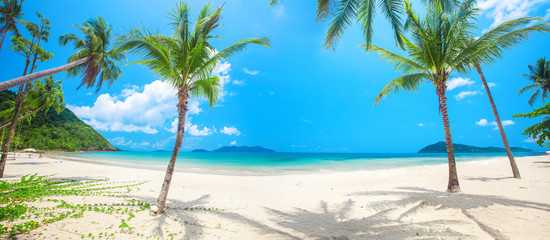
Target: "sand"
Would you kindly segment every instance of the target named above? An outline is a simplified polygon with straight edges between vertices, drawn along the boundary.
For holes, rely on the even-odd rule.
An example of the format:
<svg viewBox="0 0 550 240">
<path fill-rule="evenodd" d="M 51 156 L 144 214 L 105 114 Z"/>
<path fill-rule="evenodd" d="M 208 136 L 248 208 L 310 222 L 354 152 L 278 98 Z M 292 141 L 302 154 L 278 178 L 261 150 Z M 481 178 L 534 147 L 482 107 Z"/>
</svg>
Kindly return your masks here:
<svg viewBox="0 0 550 240">
<path fill-rule="evenodd" d="M 262 176 L 235 176 L 201 173 L 176 172 L 173 177 L 165 214 L 152 216 L 146 211 L 141 212 L 128 222 L 135 229 L 133 233 L 116 232 L 115 239 L 137 239 L 137 232 L 153 239 L 373 239 L 550 239 L 550 158 L 546 156 L 516 158 L 523 179 L 514 179 L 507 158 L 467 162 L 460 162 L 457 166 L 462 192 L 457 194 L 446 193 L 448 168 L 446 164 L 380 170 L 326 173 L 315 173 Z M 148 182 L 140 187 L 140 191 L 128 192 L 127 196 L 155 204 L 164 175 L 164 171 L 139 169 L 38 157 L 34 154 L 30 160 L 25 153 L 24 158 L 8 162 L 5 174 L 8 179 L 18 178 L 29 173 L 49 174 L 77 179 L 96 179 L 107 177 L 114 181 L 127 181 L 144 180 Z M 81 239 L 80 233 L 115 231 L 120 220 L 106 214 L 87 213 L 83 218 L 62 220 L 18 237 L 22 239 Z M 67 200 L 75 202 L 114 201 L 103 197 L 80 197 Z M 185 207 L 213 208 L 218 211 L 188 211 Z"/>
</svg>

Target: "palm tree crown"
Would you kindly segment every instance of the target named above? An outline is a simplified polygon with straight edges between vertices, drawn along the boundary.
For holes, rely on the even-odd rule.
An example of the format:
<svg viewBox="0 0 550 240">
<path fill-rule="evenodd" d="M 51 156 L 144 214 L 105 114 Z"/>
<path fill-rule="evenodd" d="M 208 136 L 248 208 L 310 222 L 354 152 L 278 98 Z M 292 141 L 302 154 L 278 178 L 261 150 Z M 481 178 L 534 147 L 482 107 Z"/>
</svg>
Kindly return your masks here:
<svg viewBox="0 0 550 240">
<path fill-rule="evenodd" d="M 17 22 L 23 15 L 22 8 L 23 0 L 20 1 L 16 0 L 2 0 L 0 7 L 0 34 L 2 35 L 0 41 L 0 51 L 7 33 L 11 32 L 17 36 L 21 36 L 17 27 Z"/>
<path fill-rule="evenodd" d="M 548 93 L 550 90 L 550 62 L 544 58 L 537 59 L 536 65 L 528 65 L 529 70 L 529 74 L 522 75 L 534 83 L 523 88 L 519 91 L 518 95 L 532 89 L 536 89 L 531 96 L 527 102 L 532 106 L 539 96 L 542 95 L 543 102 L 545 98 L 548 98 Z"/>
<path fill-rule="evenodd" d="M 69 63 L 82 59 L 87 58 L 86 62 L 68 70 L 67 71 L 68 75 L 75 77 L 82 74 L 82 81 L 79 88 L 85 85 L 89 87 L 96 85 L 97 89 L 96 92 L 100 90 L 105 81 L 109 87 L 122 73 L 121 69 L 117 66 L 115 62 L 121 63 L 125 56 L 121 50 L 117 49 L 109 49 L 112 27 L 107 25 L 103 18 L 99 17 L 98 19 L 90 20 L 86 21 L 82 26 L 75 25 L 84 36 L 84 40 L 72 34 L 67 34 L 59 37 L 59 43 L 64 47 L 68 42 L 72 42 L 78 51 L 68 59 Z"/>
</svg>

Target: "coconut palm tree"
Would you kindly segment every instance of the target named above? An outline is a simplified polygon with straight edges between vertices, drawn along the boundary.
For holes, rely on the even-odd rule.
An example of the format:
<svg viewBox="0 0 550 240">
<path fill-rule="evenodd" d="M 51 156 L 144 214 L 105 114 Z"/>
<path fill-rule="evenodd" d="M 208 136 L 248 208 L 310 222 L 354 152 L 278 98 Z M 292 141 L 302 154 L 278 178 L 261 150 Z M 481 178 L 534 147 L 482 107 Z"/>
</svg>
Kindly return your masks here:
<svg viewBox="0 0 550 240">
<path fill-rule="evenodd" d="M 82 80 L 79 87 L 85 86 L 90 87 L 96 85 L 96 92 L 100 90 L 105 81 L 109 86 L 123 73 L 115 62 L 121 63 L 125 56 L 121 50 L 117 49 L 109 49 L 112 27 L 107 25 L 103 18 L 99 17 L 98 19 L 88 20 L 81 26 L 75 25 L 84 36 L 83 39 L 71 34 L 64 35 L 59 37 L 59 43 L 63 46 L 70 42 L 74 43 L 74 48 L 79 50 L 68 59 L 68 64 L 58 67 L 34 73 L 21 77 L 2 82 L 0 84 L 0 91 L 1 91 L 64 71 L 70 76 L 76 77 L 81 74 Z"/>
<path fill-rule="evenodd" d="M 62 88 L 62 82 L 54 80 L 52 76 L 50 76 L 43 79 L 44 83 L 38 80 L 34 81 L 26 98 L 24 104 L 26 108 L 24 110 L 26 113 L 16 121 L 24 120 L 34 115 L 38 112 L 42 110 L 46 113 L 51 109 L 54 109 L 58 114 L 65 109 L 64 98 L 64 94 Z M 0 118 L 2 115 L 4 119 L 8 119 L 13 113 L 15 106 L 0 112 Z M 11 121 L 8 120 L 0 125 L 0 131 L 10 125 Z"/>
<path fill-rule="evenodd" d="M 16 35 L 20 35 L 17 26 L 17 21 L 23 16 L 22 7 L 24 0 L 19 1 L 17 0 L 2 0 L 0 7 L 0 27 L 1 25 L 0 33 L 2 36 L 0 42 L 0 51 L 1 51 L 5 38 L 8 32 L 10 32 Z"/>
<path fill-rule="evenodd" d="M 548 98 L 548 93 L 550 90 L 550 62 L 544 58 L 537 59 L 536 65 L 530 65 L 528 66 L 530 74 L 523 74 L 522 76 L 526 78 L 534 83 L 523 88 L 518 92 L 518 95 L 524 93 L 529 90 L 536 89 L 531 96 L 528 101 L 529 105 L 532 106 L 538 97 L 542 95 L 543 102 L 545 98 Z"/>
<path fill-rule="evenodd" d="M 548 23 L 533 25 L 534 26 L 524 27 L 535 21 L 542 20 L 544 19 L 536 18 L 526 17 L 507 21 L 503 23 L 476 39 L 470 38 L 467 45 L 475 48 L 479 48 L 484 54 L 475 55 L 470 59 L 473 66 L 479 75 L 487 94 L 505 148 L 511 165 L 514 178 L 521 178 L 519 171 L 510 148 L 495 104 L 491 92 L 481 69 L 481 65 L 485 66 L 493 62 L 497 59 L 503 57 L 503 52 L 519 44 L 522 40 L 526 40 L 530 34 L 538 32 L 546 32 L 550 31 Z M 477 57 L 484 57 L 478 61 Z"/>
<path fill-rule="evenodd" d="M 243 40 L 220 51 L 216 50 L 209 41 L 214 38 L 220 38 L 212 33 L 220 25 L 222 6 L 214 10 L 208 3 L 201 9 L 193 26 L 190 22 L 190 7 L 184 2 L 176 5 L 170 16 L 171 25 L 175 33 L 170 37 L 152 33 L 146 30 L 134 29 L 120 39 L 119 48 L 123 50 L 130 50 L 141 55 L 143 60 L 132 63 L 146 66 L 176 89 L 178 101 L 177 107 L 178 111 L 178 124 L 175 144 L 157 203 L 156 213 L 162 213 L 164 208 L 176 160 L 183 141 L 186 113 L 188 109 L 187 105 L 189 97 L 199 97 L 207 99 L 211 107 L 215 106 L 218 96 L 219 78 L 211 75 L 214 67 L 222 60 L 227 58 L 233 54 L 242 51 L 250 44 L 257 44 L 269 47 L 269 40 L 265 38 L 256 38 Z"/>
<path fill-rule="evenodd" d="M 423 82 L 431 82 L 436 88 L 436 93 L 439 98 L 439 110 L 442 116 L 448 157 L 449 171 L 448 192 L 459 192 L 460 188 L 457 174 L 450 126 L 446 102 L 446 83 L 453 72 L 467 73 L 469 69 L 469 57 L 476 53 L 476 49 L 469 47 L 464 47 L 464 43 L 474 27 L 472 23 L 479 10 L 474 7 L 476 0 L 466 0 L 456 9 L 447 14 L 439 4 L 428 4 L 425 17 L 422 21 L 413 10 L 409 2 L 405 0 L 405 11 L 407 15 L 405 25 L 410 31 L 409 37 L 403 36 L 403 41 L 408 58 L 383 48 L 372 46 L 371 51 L 375 51 L 394 65 L 396 69 L 406 74 L 393 80 L 383 88 L 375 100 L 375 104 L 379 103 L 381 99 L 386 97 L 393 92 L 396 93 L 401 90 L 416 91 Z"/>
<path fill-rule="evenodd" d="M 365 39 L 365 47 L 370 48 L 373 36 L 373 24 L 377 9 L 385 16 L 393 29 L 394 37 L 398 46 L 403 47 L 403 39 L 402 41 L 403 29 L 402 16 L 404 12 L 404 0 L 318 0 L 318 4 L 316 14 L 316 21 L 321 22 L 329 19 L 329 28 L 325 40 L 324 49 L 334 49 L 344 31 L 352 24 L 352 20 L 356 20 L 359 25 L 361 25 Z M 454 0 L 422 0 L 430 4 L 439 4 L 445 11 L 449 11 L 457 7 L 458 1 Z M 270 0 L 270 5 L 278 4 L 282 0 Z"/>
</svg>

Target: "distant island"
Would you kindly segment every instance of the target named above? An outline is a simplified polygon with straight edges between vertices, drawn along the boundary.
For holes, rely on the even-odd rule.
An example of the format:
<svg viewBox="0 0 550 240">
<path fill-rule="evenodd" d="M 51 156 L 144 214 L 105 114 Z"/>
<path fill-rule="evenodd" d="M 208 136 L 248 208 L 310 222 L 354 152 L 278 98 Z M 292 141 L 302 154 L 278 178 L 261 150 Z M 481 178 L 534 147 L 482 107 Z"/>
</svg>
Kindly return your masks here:
<svg viewBox="0 0 550 240">
<path fill-rule="evenodd" d="M 498 147 L 479 147 L 461 144 L 453 144 L 455 154 L 456 153 L 487 153 L 502 152 L 506 152 L 504 148 Z M 425 147 L 417 153 L 446 153 L 447 151 L 446 147 L 446 143 L 442 141 L 433 144 Z M 511 152 L 537 152 L 530 149 L 523 148 L 519 147 L 511 147 Z"/>
<path fill-rule="evenodd" d="M 226 146 L 212 151 L 208 151 L 204 149 L 196 149 L 191 152 L 277 152 L 271 149 L 264 148 L 260 146 Z"/>
</svg>

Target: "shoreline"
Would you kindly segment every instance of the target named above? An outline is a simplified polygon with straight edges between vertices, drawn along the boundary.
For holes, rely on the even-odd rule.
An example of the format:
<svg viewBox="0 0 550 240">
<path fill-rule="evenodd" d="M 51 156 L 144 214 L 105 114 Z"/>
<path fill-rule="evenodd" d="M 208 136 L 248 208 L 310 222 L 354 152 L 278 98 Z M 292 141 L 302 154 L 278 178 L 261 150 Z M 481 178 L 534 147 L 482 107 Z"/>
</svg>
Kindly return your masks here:
<svg viewBox="0 0 550 240">
<path fill-rule="evenodd" d="M 206 164 L 190 164 L 185 162 L 184 159 L 178 159 L 176 165 L 175 172 L 235 176 L 271 176 L 301 174 L 332 173 L 344 172 L 349 173 L 359 173 L 371 171 L 380 171 L 396 169 L 423 167 L 438 165 L 443 165 L 447 166 L 448 163 L 442 162 L 432 162 L 399 166 L 391 165 L 372 167 L 365 167 L 369 160 L 364 160 L 364 165 L 360 166 L 347 165 L 341 166 L 327 166 L 315 165 L 303 166 L 299 168 L 292 169 L 293 166 L 237 166 Z M 85 163 L 135 169 L 161 171 L 165 171 L 169 160 L 165 162 L 137 161 L 116 161 L 113 159 L 97 159 L 71 158 L 67 156 L 57 155 L 59 153 L 51 153 L 44 156 L 55 159 Z M 507 156 L 482 156 L 477 158 L 462 160 L 457 156 L 457 162 L 472 162 L 481 161 L 504 160 L 508 161 Z M 517 157 L 520 159 L 524 157 Z"/>
<path fill-rule="evenodd" d="M 174 173 L 167 203 L 166 213 L 158 216 L 150 216 L 147 211 L 138 213 L 126 223 L 135 228 L 136 233 L 115 232 L 115 239 L 134 239 L 138 233 L 163 239 L 172 234 L 178 239 L 406 239 L 550 239 L 550 162 L 548 156 L 516 157 L 522 179 L 514 179 L 507 158 L 489 159 L 456 163 L 462 192 L 455 194 L 445 192 L 448 178 L 447 164 L 430 165 L 367 171 L 296 174 L 263 176 L 245 176 L 178 172 Z M 38 173 L 42 175 L 56 174 L 54 178 L 67 178 L 81 181 L 106 178 L 113 182 L 146 181 L 136 192 L 123 193 L 124 198 L 133 198 L 155 204 L 164 176 L 164 171 L 140 169 L 69 161 L 35 156 L 31 159 L 23 158 L 8 162 L 5 174 L 9 179 L 15 179 L 27 174 Z M 69 234 L 77 230 L 86 234 L 114 231 L 121 221 L 114 216 L 90 213 L 79 219 L 69 219 L 48 225 L 46 230 L 38 229 L 22 236 L 22 239 L 44 238 L 49 239 L 80 239 L 80 235 Z M 65 201 L 74 204 L 121 201 L 95 195 L 95 197 L 65 197 Z M 190 211 L 185 208 L 219 208 L 221 211 Z"/>
</svg>

